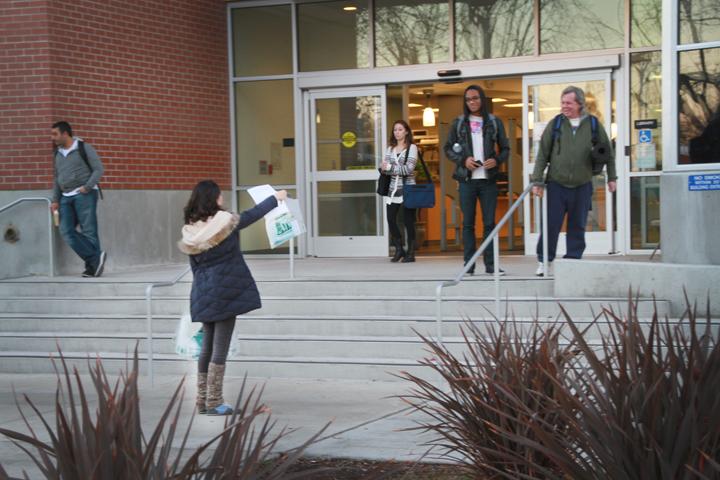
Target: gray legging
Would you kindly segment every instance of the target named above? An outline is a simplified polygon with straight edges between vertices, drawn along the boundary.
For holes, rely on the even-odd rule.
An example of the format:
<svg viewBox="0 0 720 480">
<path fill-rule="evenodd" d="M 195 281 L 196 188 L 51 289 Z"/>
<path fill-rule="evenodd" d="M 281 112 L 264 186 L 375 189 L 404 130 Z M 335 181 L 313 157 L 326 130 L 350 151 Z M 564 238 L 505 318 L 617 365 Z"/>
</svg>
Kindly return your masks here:
<svg viewBox="0 0 720 480">
<path fill-rule="evenodd" d="M 201 352 L 198 359 L 198 373 L 207 373 L 210 362 L 220 365 L 225 365 L 230 345 L 235 324 L 235 317 L 232 317 L 227 320 L 209 323 L 203 323 L 203 336 Z"/>
</svg>

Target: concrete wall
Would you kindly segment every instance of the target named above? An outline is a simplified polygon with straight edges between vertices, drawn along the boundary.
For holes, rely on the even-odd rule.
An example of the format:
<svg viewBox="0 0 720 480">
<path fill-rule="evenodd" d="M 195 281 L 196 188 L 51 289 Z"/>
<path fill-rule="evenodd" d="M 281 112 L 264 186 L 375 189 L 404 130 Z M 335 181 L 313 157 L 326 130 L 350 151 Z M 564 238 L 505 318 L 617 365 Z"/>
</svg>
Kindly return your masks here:
<svg viewBox="0 0 720 480">
<path fill-rule="evenodd" d="M 671 315 L 678 316 L 684 312 L 686 305 L 683 288 L 687 292 L 689 300 L 697 303 L 699 313 L 704 313 L 708 294 L 711 302 L 711 311 L 715 318 L 720 314 L 720 266 L 658 263 L 658 262 L 624 261 L 562 260 L 558 259 L 555 263 L 554 293 L 558 297 L 579 297 L 583 296 L 594 297 L 626 297 L 631 287 L 634 296 L 639 289 L 640 296 L 647 298 L 654 295 L 659 299 L 671 301 Z"/>
<path fill-rule="evenodd" d="M 176 245 L 183 222 L 182 210 L 189 197 L 189 191 L 181 190 L 108 190 L 98 205 L 98 218 L 102 248 L 108 252 L 106 271 L 144 265 L 154 265 L 185 262 L 188 258 L 179 252 Z M 10 278 L 28 275 L 46 275 L 49 271 L 49 257 L 47 225 L 47 205 L 43 203 L 30 203 L 20 205 L 0 214 L 0 226 L 3 234 L 10 223 L 20 232 L 20 240 L 12 245 L 0 238 L 0 278 Z M 58 274 L 79 275 L 84 267 L 82 261 L 61 239 L 58 230 L 54 228 L 56 265 Z M 18 198 L 30 196 L 49 196 L 49 191 L 0 191 L 0 207 Z"/>
<path fill-rule="evenodd" d="M 700 174 L 712 172 L 685 172 L 681 173 L 663 173 L 660 178 L 661 203 L 660 207 L 661 227 L 661 246 L 663 262 L 670 263 L 708 265 L 720 265 L 720 195 L 720 191 L 711 191 L 701 192 L 688 190 L 688 179 L 690 175 Z"/>
</svg>

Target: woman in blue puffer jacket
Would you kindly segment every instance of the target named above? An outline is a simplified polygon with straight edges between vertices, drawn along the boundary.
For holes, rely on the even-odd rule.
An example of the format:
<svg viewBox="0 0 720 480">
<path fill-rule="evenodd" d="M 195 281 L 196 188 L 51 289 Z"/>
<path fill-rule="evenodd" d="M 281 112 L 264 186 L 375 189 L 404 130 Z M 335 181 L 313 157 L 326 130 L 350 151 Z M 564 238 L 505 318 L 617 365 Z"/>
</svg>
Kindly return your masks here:
<svg viewBox="0 0 720 480">
<path fill-rule="evenodd" d="M 286 191 L 282 190 L 251 208 L 239 214 L 224 211 L 222 207 L 223 200 L 219 186 L 213 180 L 204 180 L 196 185 L 184 210 L 184 225 L 182 229 L 182 238 L 178 243 L 180 250 L 190 256 L 190 263 L 194 278 L 191 293 L 191 312 L 192 322 L 203 322 L 203 341 L 198 361 L 197 400 L 198 413 L 212 415 L 230 415 L 234 411 L 223 399 L 223 383 L 226 360 L 235 324 L 236 316 L 262 307 L 260 297 L 254 280 L 239 248 L 239 230 L 248 226 L 260 219 L 287 197 Z"/>
</svg>

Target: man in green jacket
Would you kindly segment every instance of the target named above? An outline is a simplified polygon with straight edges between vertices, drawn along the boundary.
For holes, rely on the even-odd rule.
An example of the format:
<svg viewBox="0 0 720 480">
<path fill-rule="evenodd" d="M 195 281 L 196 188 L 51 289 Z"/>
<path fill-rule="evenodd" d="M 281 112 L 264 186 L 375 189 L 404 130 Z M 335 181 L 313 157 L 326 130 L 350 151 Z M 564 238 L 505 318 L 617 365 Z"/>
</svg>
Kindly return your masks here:
<svg viewBox="0 0 720 480">
<path fill-rule="evenodd" d="M 591 119 L 585 110 L 585 95 L 583 90 L 574 86 L 568 86 L 561 94 L 561 116 L 560 130 L 553 140 L 554 120 L 546 126 L 541 139 L 532 179 L 534 195 L 542 196 L 546 188 L 548 195 L 548 261 L 552 262 L 555 258 L 558 239 L 564 218 L 567 214 L 566 251 L 564 258 L 580 259 L 585 249 L 585 229 L 592 200 L 592 130 Z M 614 159 L 614 152 L 610 151 L 607 167 L 608 188 L 610 192 L 615 192 L 617 178 Z M 545 275 L 543 260 L 542 244 L 543 240 L 541 233 L 537 246 L 537 256 L 539 263 L 536 275 L 541 276 Z M 612 150 L 612 146 L 602 125 L 597 122 L 597 141 Z M 549 164 L 548 172 L 544 180 L 543 175 Z"/>
</svg>

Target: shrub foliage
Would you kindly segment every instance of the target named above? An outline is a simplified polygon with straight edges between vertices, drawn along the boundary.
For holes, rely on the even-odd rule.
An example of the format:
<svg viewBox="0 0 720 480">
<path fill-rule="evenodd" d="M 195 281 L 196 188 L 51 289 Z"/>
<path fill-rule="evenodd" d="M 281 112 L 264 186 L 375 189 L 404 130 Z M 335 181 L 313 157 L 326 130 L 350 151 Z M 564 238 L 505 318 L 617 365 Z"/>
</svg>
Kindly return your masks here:
<svg viewBox="0 0 720 480">
<path fill-rule="evenodd" d="M 573 320 L 563 308 L 557 323 L 524 325 L 513 319 L 481 326 L 468 322 L 463 330 L 465 354 L 457 355 L 431 338 L 423 338 L 433 357 L 420 362 L 441 376 L 442 382 L 431 381 L 404 372 L 402 376 L 414 384 L 404 399 L 425 415 L 416 429 L 435 433 L 429 445 L 440 448 L 443 456 L 465 464 L 479 478 L 605 480 L 679 480 L 720 478 L 720 354 L 717 325 L 711 321 L 709 302 L 704 320 L 700 320 L 696 308 L 689 305 L 680 320 L 661 319 L 657 313 L 644 320 L 638 316 L 637 303 L 630 297 L 624 314 L 607 307 L 588 324 Z"/>
</svg>

